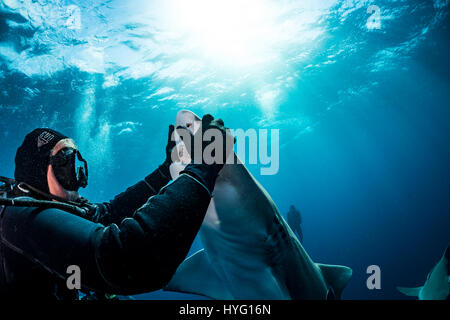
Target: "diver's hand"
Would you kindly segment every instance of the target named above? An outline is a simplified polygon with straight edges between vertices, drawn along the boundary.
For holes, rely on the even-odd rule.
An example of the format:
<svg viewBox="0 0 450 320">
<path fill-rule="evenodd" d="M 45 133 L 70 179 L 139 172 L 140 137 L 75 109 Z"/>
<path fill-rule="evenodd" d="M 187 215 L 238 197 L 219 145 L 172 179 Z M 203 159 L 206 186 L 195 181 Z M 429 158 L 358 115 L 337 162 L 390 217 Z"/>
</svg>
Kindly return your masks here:
<svg viewBox="0 0 450 320">
<path fill-rule="evenodd" d="M 211 114 L 206 114 L 202 119 L 202 123 L 201 128 L 203 140 L 202 146 L 203 156 L 203 162 L 207 164 L 214 165 L 218 166 L 219 172 L 225 163 L 231 151 L 233 151 L 234 139 L 230 134 L 230 130 L 226 128 L 223 119 L 215 119 Z M 215 146 L 212 153 L 205 152 L 209 145 L 216 143 L 216 139 L 220 137 L 218 142 Z M 229 141 L 231 136 L 231 142 Z"/>
<path fill-rule="evenodd" d="M 224 123 L 222 119 L 215 119 L 209 113 L 202 118 L 202 122 L 198 130 L 194 134 L 190 128 L 179 126 L 177 128 L 177 132 L 183 142 L 184 148 L 188 155 L 186 164 L 192 163 L 197 164 L 217 165 L 221 169 L 226 161 L 227 158 L 233 150 L 234 140 L 230 133 L 229 129 L 225 127 Z"/>
<path fill-rule="evenodd" d="M 174 127 L 175 126 L 171 125 L 169 127 L 167 144 L 165 150 L 166 156 L 165 160 L 161 166 L 160 165 L 160 169 L 163 173 L 165 175 L 170 178 L 170 172 L 169 168 L 173 161 L 172 160 L 172 152 L 176 144 L 175 140 L 173 138 Z"/>
<path fill-rule="evenodd" d="M 233 147 L 235 140 L 231 135 L 229 129 L 225 125 L 222 119 L 214 119 L 213 115 L 208 114 L 202 117 L 201 127 L 194 135 L 186 128 L 177 127 L 177 131 L 182 138 L 191 159 L 191 163 L 187 166 L 183 172 L 190 174 L 198 178 L 203 182 L 211 193 L 214 188 L 214 184 L 219 172 L 223 167 L 227 159 L 233 151 Z M 188 134 L 185 133 L 187 129 Z"/>
<path fill-rule="evenodd" d="M 168 137 L 168 141 L 166 147 L 166 158 L 165 163 L 167 163 L 170 165 L 172 162 L 172 153 L 174 146 L 175 148 L 176 143 L 172 136 L 174 131 L 174 125 L 170 125 L 169 128 Z"/>
</svg>

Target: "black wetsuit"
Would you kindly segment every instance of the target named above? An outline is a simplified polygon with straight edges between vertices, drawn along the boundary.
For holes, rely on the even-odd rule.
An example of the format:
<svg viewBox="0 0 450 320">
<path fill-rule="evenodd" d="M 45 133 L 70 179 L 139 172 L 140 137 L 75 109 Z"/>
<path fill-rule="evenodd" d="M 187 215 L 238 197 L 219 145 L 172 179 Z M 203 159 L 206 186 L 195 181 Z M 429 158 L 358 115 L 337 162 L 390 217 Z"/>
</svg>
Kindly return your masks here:
<svg viewBox="0 0 450 320">
<path fill-rule="evenodd" d="M 158 170 L 117 196 L 110 202 L 97 205 L 97 209 L 89 220 L 61 210 L 17 207 L 0 207 L 0 296 L 36 299 L 75 299 L 79 296 L 76 291 L 66 289 L 67 266 L 78 265 L 81 271 L 81 284 L 83 289 L 104 293 L 128 295 L 142 293 L 160 289 L 169 281 L 179 265 L 186 256 L 202 222 L 211 198 L 211 189 L 201 176 L 214 175 L 204 168 L 188 170 L 176 180 L 166 186 L 169 180 Z M 195 175 L 196 170 L 203 174 Z"/>
</svg>

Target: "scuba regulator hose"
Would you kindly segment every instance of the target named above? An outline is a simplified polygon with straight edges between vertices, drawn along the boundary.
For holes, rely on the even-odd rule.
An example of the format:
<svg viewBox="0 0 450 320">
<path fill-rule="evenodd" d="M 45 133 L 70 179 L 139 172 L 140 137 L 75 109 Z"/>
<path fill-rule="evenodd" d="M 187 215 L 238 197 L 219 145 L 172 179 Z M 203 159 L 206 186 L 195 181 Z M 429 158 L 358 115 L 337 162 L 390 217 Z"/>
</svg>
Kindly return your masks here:
<svg viewBox="0 0 450 320">
<path fill-rule="evenodd" d="M 74 205 L 54 201 L 38 200 L 24 199 L 4 198 L 0 198 L 0 206 L 5 206 L 28 207 L 35 207 L 39 208 L 44 209 L 54 208 L 69 212 L 82 217 L 86 216 L 89 210 L 78 207 Z"/>
<path fill-rule="evenodd" d="M 39 191 L 28 185 L 23 183 L 17 183 L 15 180 L 1 176 L 0 175 L 0 180 L 4 185 L 0 186 L 0 206 L 30 207 L 35 207 L 43 209 L 56 208 L 76 215 L 82 217 L 86 217 L 89 212 L 89 208 L 84 208 L 79 206 L 73 202 L 67 202 L 60 198 L 51 196 Z M 46 196 L 50 199 L 54 198 L 60 201 L 44 200 L 38 200 L 30 198 L 12 198 L 4 197 L 3 194 L 13 190 L 14 186 L 18 186 L 23 184 L 30 189 L 42 195 Z M 22 190 L 24 189 L 18 187 Z"/>
</svg>

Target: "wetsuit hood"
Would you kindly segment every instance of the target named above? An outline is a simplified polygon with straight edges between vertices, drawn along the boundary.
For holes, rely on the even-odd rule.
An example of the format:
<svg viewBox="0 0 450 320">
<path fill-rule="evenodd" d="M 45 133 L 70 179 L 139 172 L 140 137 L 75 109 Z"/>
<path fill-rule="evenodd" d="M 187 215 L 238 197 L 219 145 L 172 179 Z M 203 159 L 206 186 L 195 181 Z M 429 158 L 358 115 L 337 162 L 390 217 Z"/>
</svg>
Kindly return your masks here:
<svg viewBox="0 0 450 320">
<path fill-rule="evenodd" d="M 49 163 L 51 151 L 59 141 L 68 138 L 68 137 L 54 130 L 46 128 L 39 128 L 34 130 L 25 137 L 24 141 L 17 151 L 15 159 L 15 180 L 26 183 L 37 189 L 47 193 L 49 193 L 49 189 L 47 179 L 47 170 Z"/>
</svg>

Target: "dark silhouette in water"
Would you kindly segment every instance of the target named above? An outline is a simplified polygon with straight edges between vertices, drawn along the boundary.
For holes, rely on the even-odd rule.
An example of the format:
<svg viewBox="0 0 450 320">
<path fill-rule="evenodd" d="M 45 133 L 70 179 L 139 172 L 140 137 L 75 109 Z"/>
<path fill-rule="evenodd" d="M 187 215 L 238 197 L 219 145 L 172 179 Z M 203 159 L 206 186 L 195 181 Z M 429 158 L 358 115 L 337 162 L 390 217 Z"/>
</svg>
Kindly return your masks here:
<svg viewBox="0 0 450 320">
<path fill-rule="evenodd" d="M 302 244 L 303 242 L 303 234 L 301 226 L 302 222 L 302 219 L 300 211 L 298 211 L 292 204 L 287 214 L 287 221 L 289 225 L 292 230 L 297 236 L 297 237 Z"/>
</svg>

